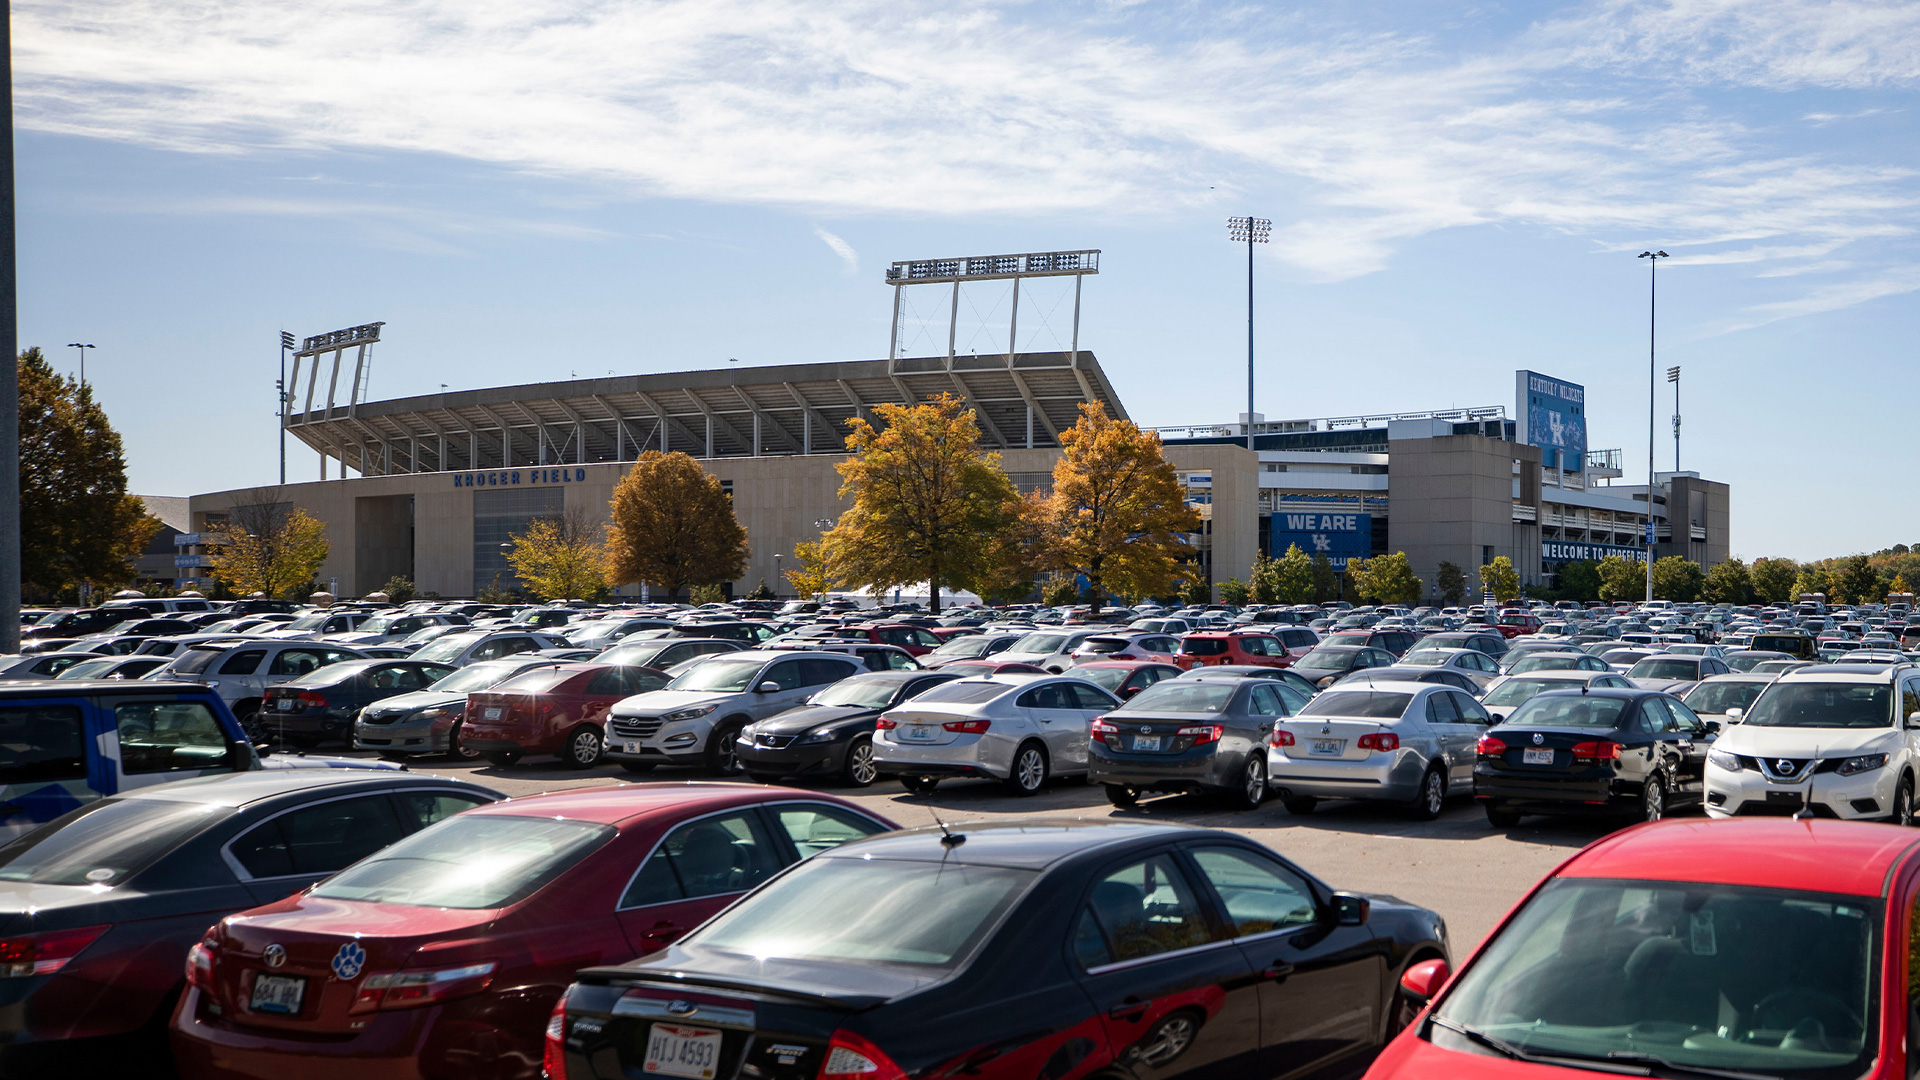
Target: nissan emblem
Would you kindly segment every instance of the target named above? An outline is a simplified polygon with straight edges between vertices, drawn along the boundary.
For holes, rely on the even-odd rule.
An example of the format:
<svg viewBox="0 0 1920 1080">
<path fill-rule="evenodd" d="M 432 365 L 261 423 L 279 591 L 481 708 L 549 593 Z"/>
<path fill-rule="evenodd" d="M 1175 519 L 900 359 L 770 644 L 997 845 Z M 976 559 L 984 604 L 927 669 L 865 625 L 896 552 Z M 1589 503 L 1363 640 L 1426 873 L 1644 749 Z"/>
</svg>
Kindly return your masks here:
<svg viewBox="0 0 1920 1080">
<path fill-rule="evenodd" d="M 1786 759 L 1777 759 L 1775 763 L 1776 771 L 1785 776 L 1790 776 L 1794 774 L 1796 770 L 1796 766 L 1793 761 Z"/>
</svg>

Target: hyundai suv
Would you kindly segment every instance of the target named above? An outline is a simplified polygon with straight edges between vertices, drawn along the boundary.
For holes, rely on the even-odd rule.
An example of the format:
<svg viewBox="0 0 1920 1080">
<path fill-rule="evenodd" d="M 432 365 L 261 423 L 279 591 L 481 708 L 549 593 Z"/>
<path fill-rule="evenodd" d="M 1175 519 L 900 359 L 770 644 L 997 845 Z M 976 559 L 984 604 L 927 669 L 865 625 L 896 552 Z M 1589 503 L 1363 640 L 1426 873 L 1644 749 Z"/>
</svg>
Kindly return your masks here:
<svg viewBox="0 0 1920 1080">
<path fill-rule="evenodd" d="M 836 652 L 747 650 L 710 657 L 685 670 L 663 689 L 626 698 L 611 709 L 607 722 L 606 758 L 620 763 L 628 772 L 643 773 L 661 764 L 696 765 L 720 776 L 736 773 L 741 767 L 733 744 L 746 724 L 794 708 L 823 687 L 868 670 L 858 657 Z"/>
</svg>

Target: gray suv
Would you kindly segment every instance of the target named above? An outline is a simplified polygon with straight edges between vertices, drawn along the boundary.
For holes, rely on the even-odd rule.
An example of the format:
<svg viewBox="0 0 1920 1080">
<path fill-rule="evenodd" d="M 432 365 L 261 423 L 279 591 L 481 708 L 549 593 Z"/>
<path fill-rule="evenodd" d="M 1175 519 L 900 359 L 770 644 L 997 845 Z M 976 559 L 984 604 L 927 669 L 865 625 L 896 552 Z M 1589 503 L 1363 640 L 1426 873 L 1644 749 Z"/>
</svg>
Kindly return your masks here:
<svg viewBox="0 0 1920 1080">
<path fill-rule="evenodd" d="M 319 642 L 285 639 L 250 639 L 189 646 L 164 666 L 146 675 L 145 680 L 202 682 L 215 690 L 253 737 L 256 718 L 267 687 L 288 683 L 334 663 L 367 658 L 356 649 Z"/>
<path fill-rule="evenodd" d="M 834 652 L 753 650 L 711 656 L 679 675 L 666 688 L 626 698 L 613 706 L 608 717 L 605 758 L 619 762 L 628 772 L 641 773 L 664 763 L 703 766 L 715 775 L 731 775 L 741 770 L 733 743 L 745 725 L 797 706 L 821 688 L 867 670 L 858 657 Z"/>
</svg>

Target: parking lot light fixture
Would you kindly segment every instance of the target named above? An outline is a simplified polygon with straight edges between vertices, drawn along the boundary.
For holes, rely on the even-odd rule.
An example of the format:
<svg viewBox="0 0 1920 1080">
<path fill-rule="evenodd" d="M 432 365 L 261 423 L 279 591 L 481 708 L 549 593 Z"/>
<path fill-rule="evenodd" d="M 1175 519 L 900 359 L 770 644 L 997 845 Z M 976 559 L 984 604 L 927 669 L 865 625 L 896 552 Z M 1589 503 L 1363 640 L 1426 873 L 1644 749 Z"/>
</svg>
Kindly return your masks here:
<svg viewBox="0 0 1920 1080">
<path fill-rule="evenodd" d="M 69 343 L 67 347 L 71 347 L 80 350 L 79 371 L 79 381 L 82 386 L 86 386 L 85 363 L 87 351 L 95 348 L 94 344 L 85 344 L 77 343 Z"/>
<path fill-rule="evenodd" d="M 1645 544 L 1646 566 L 1645 600 L 1650 603 L 1653 599 L 1653 572 L 1655 535 L 1654 512 L 1654 496 L 1655 480 L 1654 463 L 1655 399 L 1657 388 L 1657 366 L 1655 356 L 1655 322 L 1657 291 L 1657 259 L 1669 257 L 1663 250 L 1642 251 L 1638 257 L 1648 259 L 1650 270 L 1649 335 L 1649 430 Z"/>
</svg>

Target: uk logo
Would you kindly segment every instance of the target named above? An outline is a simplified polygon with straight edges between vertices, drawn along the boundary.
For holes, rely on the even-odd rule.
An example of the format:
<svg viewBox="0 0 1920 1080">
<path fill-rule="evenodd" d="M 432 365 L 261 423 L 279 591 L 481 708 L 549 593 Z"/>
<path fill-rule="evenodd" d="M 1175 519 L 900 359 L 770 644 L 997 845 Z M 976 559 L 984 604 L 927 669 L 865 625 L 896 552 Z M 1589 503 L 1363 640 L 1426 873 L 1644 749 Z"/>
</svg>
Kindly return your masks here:
<svg viewBox="0 0 1920 1080">
<path fill-rule="evenodd" d="M 330 966 L 335 975 L 343 980 L 351 980 L 357 977 L 364 965 L 366 958 L 365 950 L 356 942 L 349 942 L 342 945 L 333 958 Z"/>
</svg>

